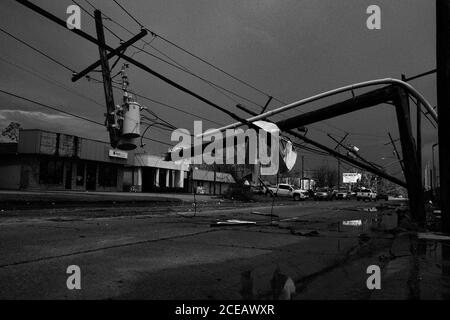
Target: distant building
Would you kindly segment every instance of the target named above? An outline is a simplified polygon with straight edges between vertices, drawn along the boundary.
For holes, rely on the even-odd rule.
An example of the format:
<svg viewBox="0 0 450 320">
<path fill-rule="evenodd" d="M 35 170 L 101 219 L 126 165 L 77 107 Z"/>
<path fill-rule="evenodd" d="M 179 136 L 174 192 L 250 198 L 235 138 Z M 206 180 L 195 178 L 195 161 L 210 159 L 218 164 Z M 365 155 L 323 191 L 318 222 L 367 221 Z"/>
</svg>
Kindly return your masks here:
<svg viewBox="0 0 450 320">
<path fill-rule="evenodd" d="M 204 170 L 198 169 L 194 169 L 192 172 L 192 179 L 188 179 L 189 188 L 189 192 L 193 192 L 193 190 L 197 190 L 198 187 L 202 187 L 206 195 L 207 194 L 213 194 L 219 195 L 223 194 L 229 190 L 233 184 L 237 183 L 236 182 L 233 177 L 230 173 L 218 172 Z"/>
</svg>

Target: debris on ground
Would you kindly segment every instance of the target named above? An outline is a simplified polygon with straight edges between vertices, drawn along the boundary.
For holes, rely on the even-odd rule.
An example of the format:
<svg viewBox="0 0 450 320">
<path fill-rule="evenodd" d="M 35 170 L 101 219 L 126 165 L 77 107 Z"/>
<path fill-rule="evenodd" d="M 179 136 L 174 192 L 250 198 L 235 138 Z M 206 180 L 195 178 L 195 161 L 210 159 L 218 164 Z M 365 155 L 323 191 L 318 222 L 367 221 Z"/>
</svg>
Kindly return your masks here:
<svg viewBox="0 0 450 320">
<path fill-rule="evenodd" d="M 449 234 L 439 233 L 434 233 L 430 232 L 426 233 L 425 232 L 423 233 L 418 233 L 418 239 L 437 240 L 450 240 L 450 236 Z"/>
<path fill-rule="evenodd" d="M 265 213 L 257 211 L 253 211 L 253 212 L 250 213 L 256 215 L 257 215 L 276 217 L 278 218 L 279 216 L 275 214 L 269 213 Z"/>
<path fill-rule="evenodd" d="M 316 230 L 297 230 L 290 228 L 291 234 L 296 235 L 308 237 L 314 236 L 318 236 L 319 234 L 320 233 Z"/>
<path fill-rule="evenodd" d="M 220 226 L 225 226 L 242 225 L 256 225 L 256 222 L 252 221 L 238 220 L 234 219 L 230 219 L 230 220 L 223 221 L 219 221 L 211 224 L 211 227 Z"/>
</svg>

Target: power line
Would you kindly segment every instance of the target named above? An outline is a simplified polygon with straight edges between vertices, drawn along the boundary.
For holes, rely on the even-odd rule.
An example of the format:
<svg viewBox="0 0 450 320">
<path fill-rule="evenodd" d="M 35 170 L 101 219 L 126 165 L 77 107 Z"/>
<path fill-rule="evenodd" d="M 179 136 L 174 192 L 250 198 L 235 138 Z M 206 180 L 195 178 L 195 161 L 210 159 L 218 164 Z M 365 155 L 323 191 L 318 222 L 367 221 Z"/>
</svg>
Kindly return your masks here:
<svg viewBox="0 0 450 320">
<path fill-rule="evenodd" d="M 204 120 L 209 121 L 218 125 L 224 125 L 217 122 L 206 118 L 201 116 L 181 109 L 151 98 L 145 96 L 136 92 L 134 92 L 135 95 L 142 98 L 152 102 L 178 111 Z M 42 51 L 30 45 L 24 41 L 0 28 L 0 30 L 5 32 L 14 39 L 19 42 L 23 44 L 34 51 L 48 58 L 48 59 L 64 68 L 64 69 L 69 70 L 73 73 L 74 71 L 69 67 L 63 63 L 54 58 Z M 87 77 L 88 80 L 91 79 L 97 82 L 101 83 L 103 82 L 91 77 Z M 119 86 L 113 86 L 115 89 L 122 90 Z M 98 101 L 94 103 L 99 104 Z"/>
<path fill-rule="evenodd" d="M 105 125 L 97 121 L 75 114 L 62 110 L 56 107 L 51 106 L 25 97 L 0 89 L 0 93 L 1 92 L 10 96 L 24 100 L 51 110 L 55 111 L 72 116 L 73 117 L 99 125 L 103 126 Z"/>
<path fill-rule="evenodd" d="M 7 95 L 35 104 L 48 109 L 72 116 L 73 117 L 104 127 L 104 126 L 105 125 L 100 122 L 72 113 L 63 110 L 56 107 L 33 100 L 4 90 L 0 89 L 0 93 L 1 92 Z M 145 139 L 156 142 L 166 145 L 173 146 L 172 144 L 166 143 L 166 142 L 154 139 L 145 137 Z"/>
<path fill-rule="evenodd" d="M 38 78 L 48 82 L 54 85 L 62 88 L 97 105 L 101 107 L 103 107 L 103 105 L 99 102 L 76 91 L 66 86 L 60 82 L 45 75 L 41 72 L 39 72 L 30 68 L 26 68 L 13 62 L 1 57 L 0 56 L 0 60 L 23 71 L 31 74 Z"/>
<path fill-rule="evenodd" d="M 210 86 L 218 92 L 223 95 L 227 98 L 236 103 L 238 103 L 238 101 L 232 97 L 225 93 L 226 92 L 232 95 L 257 106 L 262 107 L 259 103 L 247 98 L 240 94 L 226 88 L 220 85 L 197 74 L 172 58 L 161 50 L 152 45 L 151 46 L 151 41 L 149 42 L 142 39 L 141 40 L 145 45 L 141 48 L 140 48 L 133 44 L 132 47 L 138 50 L 137 52 L 133 53 L 133 55 L 137 53 L 142 52 L 170 66 L 188 74 L 202 81 Z M 125 30 L 132 35 L 134 35 L 134 33 L 113 19 L 105 15 L 107 19 L 116 24 Z M 170 62 L 144 49 L 145 46 L 148 46 L 166 58 L 170 60 Z M 107 30 L 118 39 L 122 40 L 117 34 L 110 29 L 106 27 L 104 28 Z M 81 6 L 80 7 L 92 17 L 94 16 Z M 88 4 L 96 10 L 99 10 L 90 3 Z M 150 31 L 154 38 L 155 39 L 157 35 Z M 71 0 L 76 4 L 79 5 L 75 0 Z"/>
<path fill-rule="evenodd" d="M 148 28 L 145 28 L 150 32 L 157 35 L 160 38 L 178 49 L 208 65 L 216 70 L 221 72 L 226 75 L 243 84 L 268 97 L 271 95 L 261 90 L 247 82 L 238 78 L 230 73 L 215 65 L 202 58 L 168 39 L 163 36 L 159 34 L 154 32 Z M 144 25 L 138 21 L 129 11 L 124 8 L 124 6 L 119 3 L 115 0 L 113 0 L 124 12 L 138 24 L 141 29 Z M 282 103 L 283 102 L 274 97 L 274 99 Z"/>
<path fill-rule="evenodd" d="M 176 65 L 152 54 L 147 51 L 137 48 L 141 51 L 170 65 L 195 77 L 203 81 L 211 86 L 229 98 L 237 102 L 233 98 L 229 97 L 219 90 L 220 89 L 232 94 L 240 98 L 257 106 L 262 107 L 261 105 L 256 102 L 251 100 L 221 86 L 194 73 L 185 67 L 157 49 L 153 46 L 141 39 L 145 43 L 172 61 L 174 61 Z M 202 61 L 215 68 L 217 67 L 213 65 L 201 58 L 192 54 L 191 53 L 163 37 L 146 28 L 151 34 L 160 38 L 164 40 L 187 53 L 194 56 Z M 123 5 L 114 0 L 115 3 L 142 28 L 143 26 L 138 20 L 134 18 L 128 10 L 127 11 Z M 347 133 L 346 131 L 338 127 L 334 126 L 330 124 L 326 121 L 322 122 L 328 126 L 343 133 Z M 131 34 L 134 33 L 114 20 L 108 17 L 108 19 L 115 23 L 125 30 Z M 219 68 L 224 73 L 241 82 L 241 80 L 231 75 L 225 71 Z M 270 95 L 250 85 L 252 87 L 256 90 L 262 93 L 268 97 L 271 97 Z M 287 103 L 275 97 L 272 98 L 284 104 L 288 104 Z M 86 0 L 86 1 L 91 7 L 96 8 L 90 2 Z M 112 31 L 108 29 L 110 32 Z"/>
<path fill-rule="evenodd" d="M 131 19 L 133 19 L 142 29 L 143 27 L 143 25 L 132 15 L 117 1 L 116 0 L 113 0 Z"/>
<path fill-rule="evenodd" d="M 24 41 L 13 35 L 7 31 L 0 27 L 0 31 L 19 42 L 37 52 L 43 56 L 57 64 L 73 73 L 75 72 L 75 71 L 71 69 L 64 64 L 57 60 L 51 57 L 42 51 Z"/>
</svg>

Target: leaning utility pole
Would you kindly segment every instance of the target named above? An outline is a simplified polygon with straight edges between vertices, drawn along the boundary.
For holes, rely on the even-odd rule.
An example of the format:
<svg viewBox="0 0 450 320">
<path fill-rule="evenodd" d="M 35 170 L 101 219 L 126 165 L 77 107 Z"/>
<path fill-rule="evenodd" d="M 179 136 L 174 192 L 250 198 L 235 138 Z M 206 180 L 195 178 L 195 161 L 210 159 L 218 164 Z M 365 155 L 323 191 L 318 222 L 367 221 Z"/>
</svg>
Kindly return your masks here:
<svg viewBox="0 0 450 320">
<path fill-rule="evenodd" d="M 440 176 L 440 201 L 442 214 L 443 232 L 450 232 L 450 169 L 448 165 L 450 162 L 450 143 L 448 139 L 450 135 L 450 129 L 449 125 L 450 121 L 450 45 L 449 41 L 450 37 L 450 1 L 442 0 L 436 0 L 436 31 L 437 75 L 437 93 L 438 119 L 439 162 Z"/>
<path fill-rule="evenodd" d="M 106 116 L 106 125 L 108 129 L 110 136 L 110 143 L 114 148 L 118 145 L 120 137 L 120 133 L 116 122 L 115 109 L 114 99 L 112 87 L 112 82 L 110 72 L 109 64 L 107 54 L 105 47 L 105 39 L 103 26 L 101 13 L 99 10 L 95 10 L 94 13 L 97 36 L 98 43 L 98 47 L 100 58 L 104 90 L 106 102 L 107 111 Z"/>
<path fill-rule="evenodd" d="M 338 182 L 337 180 L 338 191 L 340 190 L 341 172 L 341 160 L 342 159 L 338 158 L 338 165 L 337 170 Z M 340 140 L 335 148 L 336 151 L 336 148 L 339 153 L 340 153 L 340 146 L 345 140 L 349 134 L 347 132 L 344 137 Z"/>
</svg>

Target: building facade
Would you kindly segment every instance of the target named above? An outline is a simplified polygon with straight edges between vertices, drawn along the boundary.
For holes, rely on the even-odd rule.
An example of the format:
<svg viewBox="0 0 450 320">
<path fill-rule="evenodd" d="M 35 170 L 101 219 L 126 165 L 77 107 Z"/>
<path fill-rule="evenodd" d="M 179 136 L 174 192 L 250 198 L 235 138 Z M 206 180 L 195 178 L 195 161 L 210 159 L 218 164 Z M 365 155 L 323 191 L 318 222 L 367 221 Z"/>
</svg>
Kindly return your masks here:
<svg viewBox="0 0 450 320">
<path fill-rule="evenodd" d="M 184 162 L 165 161 L 163 157 L 142 153 L 135 153 L 134 166 L 125 168 L 124 183 L 125 190 L 131 190 L 138 192 L 187 192 L 187 185 L 186 181 L 188 178 L 189 165 Z"/>
<path fill-rule="evenodd" d="M 32 130 L 20 130 L 18 143 L 0 143 L 0 189 L 19 190 L 62 190 L 85 191 L 117 191 L 152 192 L 192 192 L 200 186 L 205 194 L 224 194 L 235 181 L 231 174 L 204 170 L 190 170 L 189 164 L 185 161 L 165 161 L 163 157 L 144 153 L 127 152 L 120 150 L 112 149 L 108 143 L 65 134 L 34 129 Z"/>
<path fill-rule="evenodd" d="M 20 130 L 18 144 L 8 144 L 9 148 L 0 149 L 0 188 L 5 189 L 40 190 L 119 191 L 123 191 L 123 179 L 124 167 L 133 164 L 134 158 L 134 153 L 121 151 L 112 149 L 108 143 L 74 136 L 70 135 L 39 130 Z"/>
</svg>

